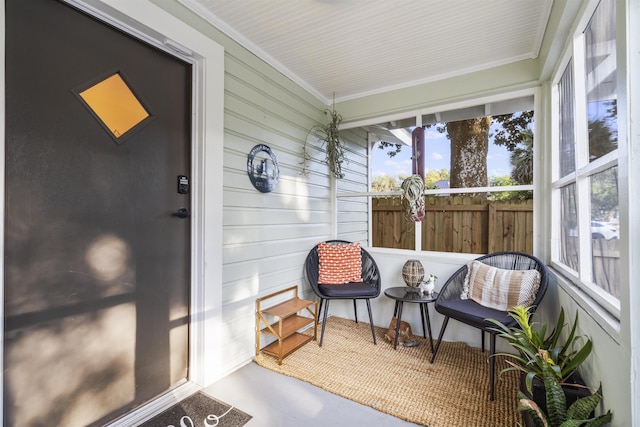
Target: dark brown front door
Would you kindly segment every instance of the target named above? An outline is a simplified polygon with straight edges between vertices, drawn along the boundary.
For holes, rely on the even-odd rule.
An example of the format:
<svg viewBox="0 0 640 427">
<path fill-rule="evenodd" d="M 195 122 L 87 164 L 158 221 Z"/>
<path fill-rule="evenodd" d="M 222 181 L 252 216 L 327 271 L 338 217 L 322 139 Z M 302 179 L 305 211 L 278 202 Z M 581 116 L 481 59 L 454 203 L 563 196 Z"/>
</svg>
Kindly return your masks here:
<svg viewBox="0 0 640 427">
<path fill-rule="evenodd" d="M 186 63 L 56 0 L 6 0 L 6 160 L 4 318 L 4 391 L 3 414 L 5 426 L 79 426 L 104 424 L 183 382 L 188 374 L 190 271 L 190 218 L 173 215 L 180 208 L 190 208 L 190 194 L 178 192 L 178 176 L 191 174 L 191 66 Z M 114 137 L 84 104 L 78 92 L 115 73 L 121 76 L 149 113 L 148 121 L 122 138 Z"/>
</svg>

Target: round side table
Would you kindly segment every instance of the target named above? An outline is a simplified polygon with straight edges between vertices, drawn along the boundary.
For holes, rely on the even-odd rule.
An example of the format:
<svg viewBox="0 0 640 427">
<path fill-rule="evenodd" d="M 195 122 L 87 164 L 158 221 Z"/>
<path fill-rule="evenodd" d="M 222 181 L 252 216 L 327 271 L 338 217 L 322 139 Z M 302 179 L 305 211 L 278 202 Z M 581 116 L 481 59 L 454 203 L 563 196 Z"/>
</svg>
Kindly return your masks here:
<svg viewBox="0 0 640 427">
<path fill-rule="evenodd" d="M 404 302 L 413 303 L 418 303 L 420 307 L 420 311 L 423 329 L 423 335 L 426 340 L 428 330 L 429 340 L 432 354 L 434 350 L 429 313 L 428 304 L 434 302 L 438 295 L 437 291 L 430 294 L 424 294 L 419 291 L 403 285 L 403 287 L 393 287 L 385 290 L 384 294 L 388 297 L 395 300 L 394 315 L 397 319 L 394 344 L 394 349 L 397 348 L 400 325 Z"/>
</svg>

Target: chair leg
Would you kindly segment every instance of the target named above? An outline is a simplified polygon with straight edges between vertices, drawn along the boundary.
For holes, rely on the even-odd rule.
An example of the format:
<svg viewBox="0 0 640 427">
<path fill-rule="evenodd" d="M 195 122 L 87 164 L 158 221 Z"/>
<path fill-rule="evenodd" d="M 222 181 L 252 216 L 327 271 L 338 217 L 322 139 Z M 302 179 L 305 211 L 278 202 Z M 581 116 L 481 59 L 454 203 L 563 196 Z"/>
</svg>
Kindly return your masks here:
<svg viewBox="0 0 640 427">
<path fill-rule="evenodd" d="M 481 330 L 481 349 L 484 354 L 485 351 L 485 331 L 483 330 Z"/>
<path fill-rule="evenodd" d="M 374 345 L 377 345 L 376 339 L 374 326 L 372 316 L 371 308 L 369 299 L 366 299 L 366 301 L 369 317 L 370 323 L 373 339 Z"/>
<path fill-rule="evenodd" d="M 322 327 L 320 340 L 319 343 L 319 347 L 321 347 L 322 346 L 323 338 L 325 330 L 326 323 L 328 311 L 329 304 L 330 300 L 326 300 L 324 310 Z"/>
<path fill-rule="evenodd" d="M 358 323 L 357 308 L 356 299 L 353 299 L 354 310 L 355 322 L 356 323 Z"/>
<path fill-rule="evenodd" d="M 493 401 L 495 397 L 494 388 L 495 364 L 495 351 L 496 335 L 490 332 L 490 375 L 489 373 L 490 379 L 490 400 Z M 484 336 L 484 331 L 483 334 Z"/>
<path fill-rule="evenodd" d="M 445 316 L 439 335 L 435 348 L 432 355 L 431 362 L 432 363 L 434 363 L 436 356 L 436 355 L 438 351 L 446 328 L 449 320 L 449 316 Z"/>
<path fill-rule="evenodd" d="M 322 312 L 322 311 L 324 300 L 325 299 L 321 298 L 319 300 L 318 315 L 318 317 L 319 319 Z"/>
</svg>

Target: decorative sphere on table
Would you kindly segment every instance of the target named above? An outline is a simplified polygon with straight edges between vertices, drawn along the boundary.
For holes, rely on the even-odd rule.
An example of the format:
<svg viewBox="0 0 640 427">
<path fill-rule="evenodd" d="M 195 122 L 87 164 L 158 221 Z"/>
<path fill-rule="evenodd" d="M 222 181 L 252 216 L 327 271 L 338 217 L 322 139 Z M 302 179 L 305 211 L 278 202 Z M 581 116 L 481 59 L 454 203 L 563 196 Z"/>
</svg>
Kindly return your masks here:
<svg viewBox="0 0 640 427">
<path fill-rule="evenodd" d="M 404 265 L 402 269 L 402 275 L 406 285 L 413 288 L 417 288 L 423 280 L 425 274 L 423 266 L 419 260 L 413 259 L 409 259 Z"/>
</svg>

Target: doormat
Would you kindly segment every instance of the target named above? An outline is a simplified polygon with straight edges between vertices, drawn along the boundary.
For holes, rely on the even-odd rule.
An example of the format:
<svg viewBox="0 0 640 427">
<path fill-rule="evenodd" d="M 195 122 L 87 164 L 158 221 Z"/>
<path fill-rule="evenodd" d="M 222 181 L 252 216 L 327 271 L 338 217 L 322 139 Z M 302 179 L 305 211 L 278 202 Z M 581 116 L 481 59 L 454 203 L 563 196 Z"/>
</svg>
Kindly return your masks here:
<svg viewBox="0 0 640 427">
<path fill-rule="evenodd" d="M 197 392 L 166 410 L 160 414 L 138 426 L 141 427 L 160 427 L 177 426 L 200 427 L 214 426 L 221 427 L 241 427 L 253 417 L 232 406 L 219 401 L 201 392 Z"/>
</svg>

